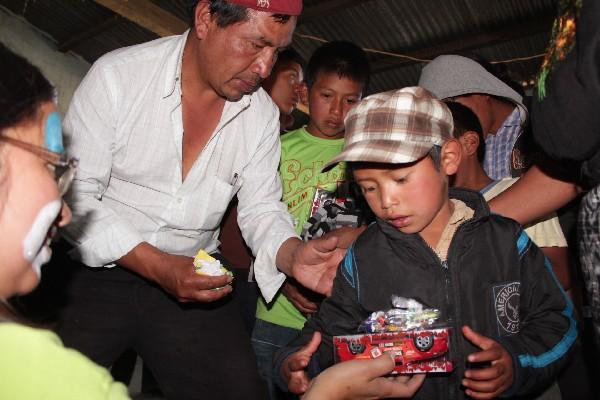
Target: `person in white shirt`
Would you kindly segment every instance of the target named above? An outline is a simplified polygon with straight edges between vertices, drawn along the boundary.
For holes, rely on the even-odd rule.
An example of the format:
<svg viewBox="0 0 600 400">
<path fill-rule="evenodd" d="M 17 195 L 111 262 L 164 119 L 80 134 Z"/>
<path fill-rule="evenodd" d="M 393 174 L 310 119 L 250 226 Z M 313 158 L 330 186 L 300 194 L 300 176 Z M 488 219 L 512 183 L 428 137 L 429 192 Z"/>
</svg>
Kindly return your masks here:
<svg viewBox="0 0 600 400">
<path fill-rule="evenodd" d="M 110 52 L 95 63 L 73 97 L 64 125 L 69 149 L 82 160 L 69 200 L 73 210 L 73 223 L 64 235 L 73 247 L 69 254 L 85 265 L 76 267 L 68 287 L 69 301 L 61 315 L 58 331 L 67 346 L 75 347 L 103 366 L 110 366 L 125 349 L 131 347 L 145 360 L 167 398 L 183 399 L 203 397 L 213 399 L 264 398 L 247 334 L 228 294 L 232 291 L 231 278 L 198 275 L 194 272 L 191 258 L 200 249 L 217 253 L 219 225 L 227 205 L 236 193 L 239 200 L 239 222 L 244 238 L 255 255 L 255 277 L 266 300 L 273 298 L 288 273 L 313 290 L 327 293 L 344 249 L 342 240 L 331 238 L 304 245 L 295 234 L 292 221 L 281 201 L 281 189 L 277 169 L 280 155 L 278 110 L 259 84 L 268 76 L 280 50 L 289 45 L 302 4 L 301 0 L 273 0 L 269 2 L 212 0 L 198 2 L 194 10 L 194 24 L 188 33 Z"/>
</svg>

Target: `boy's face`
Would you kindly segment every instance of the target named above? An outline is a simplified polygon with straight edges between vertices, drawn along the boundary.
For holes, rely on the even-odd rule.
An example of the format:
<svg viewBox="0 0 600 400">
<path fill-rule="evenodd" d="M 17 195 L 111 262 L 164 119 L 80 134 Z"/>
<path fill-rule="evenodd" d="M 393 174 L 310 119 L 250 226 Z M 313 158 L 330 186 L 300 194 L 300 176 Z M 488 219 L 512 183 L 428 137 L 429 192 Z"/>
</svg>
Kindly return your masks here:
<svg viewBox="0 0 600 400">
<path fill-rule="evenodd" d="M 312 135 L 320 138 L 329 139 L 338 139 L 344 137 L 344 120 L 348 111 L 361 99 L 363 87 L 362 83 L 344 77 L 340 78 L 337 73 L 319 72 L 313 84 L 309 89 L 309 101 L 310 121 L 307 128 Z"/>
<path fill-rule="evenodd" d="M 386 221 L 400 231 L 407 234 L 418 233 L 427 240 L 428 235 L 441 234 L 451 214 L 448 190 L 447 175 L 455 173 L 460 159 L 456 159 L 454 152 L 450 159 L 444 159 L 444 150 L 442 150 L 442 159 L 440 170 L 436 169 L 433 161 L 429 155 L 411 164 L 380 164 L 372 163 L 361 165 L 353 171 L 355 179 L 362 191 L 372 211 L 380 218 Z M 452 142 L 453 151 L 461 151 L 456 142 Z"/>
<path fill-rule="evenodd" d="M 264 81 L 263 86 L 276 104 L 282 114 L 286 115 L 290 115 L 300 100 L 300 89 L 303 79 L 302 67 L 298 63 L 291 60 L 287 60 L 276 64 L 270 76 Z"/>
</svg>

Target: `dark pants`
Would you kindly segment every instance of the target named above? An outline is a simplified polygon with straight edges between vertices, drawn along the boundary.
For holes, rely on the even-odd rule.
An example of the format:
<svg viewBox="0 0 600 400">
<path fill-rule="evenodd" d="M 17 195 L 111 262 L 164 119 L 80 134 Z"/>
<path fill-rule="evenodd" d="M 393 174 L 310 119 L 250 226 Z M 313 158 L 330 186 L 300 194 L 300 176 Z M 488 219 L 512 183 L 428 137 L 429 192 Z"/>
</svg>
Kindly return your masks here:
<svg viewBox="0 0 600 400">
<path fill-rule="evenodd" d="M 61 311 L 57 330 L 65 345 L 77 349 L 99 364 L 109 367 L 126 350 L 131 348 L 137 352 L 156 378 L 163 393 L 169 399 L 266 399 L 265 385 L 259 377 L 248 333 L 242 321 L 238 306 L 230 299 L 208 304 L 194 303 L 185 304 L 179 303 L 157 286 L 122 267 L 91 269 L 80 264 L 73 268 L 67 289 L 68 301 Z"/>
</svg>

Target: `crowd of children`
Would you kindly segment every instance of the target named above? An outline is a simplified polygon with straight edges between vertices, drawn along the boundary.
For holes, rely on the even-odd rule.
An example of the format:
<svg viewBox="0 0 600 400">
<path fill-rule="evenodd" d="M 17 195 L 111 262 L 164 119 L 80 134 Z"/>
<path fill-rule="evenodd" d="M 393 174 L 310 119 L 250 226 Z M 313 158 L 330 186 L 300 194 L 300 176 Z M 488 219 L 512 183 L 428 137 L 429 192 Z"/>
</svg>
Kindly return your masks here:
<svg viewBox="0 0 600 400">
<path fill-rule="evenodd" d="M 299 235 L 314 208 L 314 193 L 332 186 L 324 178 L 335 171 L 339 182 L 348 180 L 338 172 L 341 167 L 354 177 L 377 220 L 349 250 L 338 272 L 331 296 L 321 304 L 294 283 L 289 281 L 272 304 L 259 300 L 253 342 L 262 373 L 269 383 L 271 399 L 293 398 L 287 391 L 302 394 L 309 386 L 310 379 L 333 363 L 332 335 L 355 333 L 359 324 L 372 311 L 386 308 L 393 293 L 418 298 L 441 309 L 459 337 L 453 338 L 454 358 L 464 358 L 450 377 L 427 377 L 416 398 L 441 398 L 467 395 L 477 398 L 532 395 L 542 398 L 561 398 L 556 380 L 574 348 L 577 334 L 571 291 L 573 269 L 569 264 L 567 242 L 554 212 L 525 225 L 524 230 L 491 213 L 484 203 L 510 187 L 527 168 L 526 156 L 517 141 L 523 138 L 529 115 L 520 95 L 474 60 L 459 56 L 443 56 L 428 65 L 421 78 L 422 85 L 432 88 L 437 98 L 447 99 L 445 105 L 422 88 L 406 89 L 369 97 L 346 117 L 349 107 L 339 113 L 346 125 L 328 124 L 333 130 L 329 134 L 318 120 L 331 115 L 331 106 L 315 100 L 314 63 L 333 63 L 336 58 L 335 46 L 352 50 L 351 44 L 331 43 L 317 50 L 311 59 L 307 75 L 311 118 L 308 126 L 283 136 L 280 172 L 284 188 L 284 199 L 295 218 Z M 497 296 L 503 292 L 516 293 L 501 312 Z M 310 173 L 302 174 L 300 158 L 311 160 Z M 367 80 L 355 79 L 359 83 L 354 100 L 359 100 Z M 328 157 L 333 160 L 334 170 L 319 170 Z M 472 299 L 484 296 L 489 300 L 475 303 Z M 465 188 L 482 193 L 478 195 L 457 188 Z M 338 70 L 338 82 L 345 75 Z"/>
<path fill-rule="evenodd" d="M 270 400 L 293 399 L 311 387 L 311 380 L 333 364 L 332 336 L 356 333 L 361 322 L 373 311 L 388 308 L 392 294 L 413 297 L 442 311 L 442 317 L 452 328 L 451 354 L 457 366 L 451 374 L 401 383 L 403 396 L 422 398 L 482 398 L 522 396 L 544 399 L 562 398 L 556 382 L 576 346 L 577 334 L 575 313 L 571 299 L 572 275 L 567 244 L 556 214 L 551 213 L 521 227 L 513 221 L 490 212 L 486 202 L 513 185 L 529 165 L 520 143 L 527 126 L 528 112 L 520 95 L 475 60 L 455 55 L 441 56 L 425 68 L 419 84 L 434 91 L 414 87 L 373 95 L 361 101 L 369 79 L 369 65 L 362 50 L 349 42 L 331 42 L 315 50 L 305 71 L 310 117 L 308 125 L 283 135 L 280 168 L 284 201 L 295 220 L 297 234 L 306 240 L 342 226 L 322 221 L 330 214 L 322 206 L 342 197 L 361 215 L 351 225 L 359 236 L 338 270 L 331 296 L 323 299 L 289 278 L 271 303 L 259 297 L 252 339 L 260 374 L 267 381 Z M 371 212 L 376 220 L 361 234 Z M 317 382 L 327 382 L 328 376 L 345 376 L 333 371 Z M 503 303 L 502 293 L 510 293 L 509 300 Z M 361 188 L 358 197 L 350 188 Z"/>
</svg>

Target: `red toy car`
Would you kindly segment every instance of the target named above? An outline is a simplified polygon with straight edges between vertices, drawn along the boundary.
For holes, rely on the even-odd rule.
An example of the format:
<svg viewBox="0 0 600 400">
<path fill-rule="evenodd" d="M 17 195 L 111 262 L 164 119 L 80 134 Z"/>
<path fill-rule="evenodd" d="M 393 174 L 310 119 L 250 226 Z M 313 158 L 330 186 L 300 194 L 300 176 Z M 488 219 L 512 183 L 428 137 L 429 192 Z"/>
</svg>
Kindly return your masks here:
<svg viewBox="0 0 600 400">
<path fill-rule="evenodd" d="M 410 374 L 415 373 L 449 372 L 453 370 L 453 365 L 449 358 L 449 339 L 450 333 L 448 328 L 433 329 L 353 335 L 335 336 L 333 340 L 336 363 L 356 359 L 366 359 L 377 358 L 384 352 L 393 352 L 396 363 L 394 373 Z"/>
</svg>

